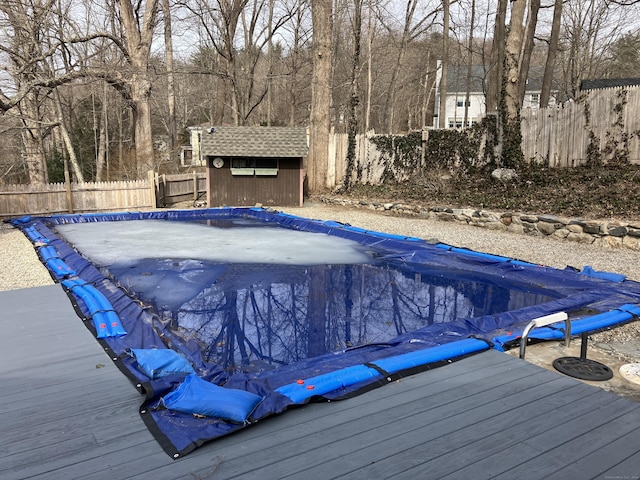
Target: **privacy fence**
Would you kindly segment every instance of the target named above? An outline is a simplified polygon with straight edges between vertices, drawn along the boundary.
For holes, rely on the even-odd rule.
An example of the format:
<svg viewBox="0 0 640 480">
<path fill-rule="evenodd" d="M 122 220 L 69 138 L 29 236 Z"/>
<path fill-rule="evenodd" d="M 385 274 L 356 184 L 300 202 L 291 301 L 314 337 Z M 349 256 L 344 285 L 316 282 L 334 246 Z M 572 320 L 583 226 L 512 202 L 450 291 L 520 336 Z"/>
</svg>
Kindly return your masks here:
<svg viewBox="0 0 640 480">
<path fill-rule="evenodd" d="M 95 212 L 120 211 L 148 209 L 165 206 L 171 206 L 183 201 L 195 201 L 206 193 L 206 177 L 204 173 L 198 173 L 174 175 L 158 175 L 150 171 L 146 180 L 104 182 L 60 183 L 33 185 L 10 185 L 0 186 L 0 217 L 13 217 L 25 215 L 43 215 L 78 212 L 86 213 Z"/>
<path fill-rule="evenodd" d="M 585 92 L 578 101 L 566 103 L 556 107 L 543 109 L 524 109 L 521 113 L 522 150 L 525 160 L 539 162 L 554 167 L 574 167 L 580 165 L 620 161 L 640 164 L 640 87 L 636 86 L 595 89 Z M 442 137 L 425 130 L 422 136 L 423 144 L 411 153 L 412 159 L 402 157 L 402 149 L 392 149 L 393 153 L 379 151 L 373 141 L 375 134 L 361 135 L 357 137 L 353 168 L 352 182 L 379 184 L 386 178 L 393 178 L 401 181 L 420 173 L 417 166 L 424 165 L 426 157 L 430 164 L 441 164 L 443 169 L 451 168 L 456 156 L 469 155 L 469 151 L 454 151 L 464 143 L 468 146 L 478 145 L 470 154 L 474 162 L 483 163 L 481 146 L 485 141 L 475 142 L 470 138 L 471 133 L 460 132 L 457 145 L 447 144 L 434 145 L 433 140 Z M 328 187 L 340 185 L 345 177 L 348 139 L 346 134 L 335 134 L 330 138 Z M 403 136 L 395 136 L 396 141 L 400 143 Z"/>
<path fill-rule="evenodd" d="M 595 89 L 585 92 L 580 101 L 567 103 L 559 107 L 536 110 L 526 109 L 522 112 L 521 119 L 524 159 L 546 162 L 552 167 L 571 167 L 589 163 L 619 160 L 640 164 L 640 86 Z"/>
</svg>

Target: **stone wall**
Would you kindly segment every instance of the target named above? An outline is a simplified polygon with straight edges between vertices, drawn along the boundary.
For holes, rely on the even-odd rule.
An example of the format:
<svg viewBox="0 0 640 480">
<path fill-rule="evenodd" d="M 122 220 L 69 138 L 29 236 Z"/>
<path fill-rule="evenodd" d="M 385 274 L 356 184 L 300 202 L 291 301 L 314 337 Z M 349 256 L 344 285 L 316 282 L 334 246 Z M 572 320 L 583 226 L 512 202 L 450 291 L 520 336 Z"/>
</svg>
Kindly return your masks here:
<svg viewBox="0 0 640 480">
<path fill-rule="evenodd" d="M 627 248 L 640 251 L 640 222 L 628 223 L 617 221 L 604 221 L 588 220 L 549 215 L 534 215 L 509 212 L 500 213 L 483 210 L 465 209 L 455 209 L 444 207 L 427 207 L 397 203 L 384 203 L 330 196 L 322 196 L 317 199 L 328 204 L 334 204 L 380 211 L 387 211 L 394 214 L 461 223 L 488 229 L 500 230 L 535 236 L 548 236 L 561 240 L 598 245 L 604 248 Z"/>
</svg>

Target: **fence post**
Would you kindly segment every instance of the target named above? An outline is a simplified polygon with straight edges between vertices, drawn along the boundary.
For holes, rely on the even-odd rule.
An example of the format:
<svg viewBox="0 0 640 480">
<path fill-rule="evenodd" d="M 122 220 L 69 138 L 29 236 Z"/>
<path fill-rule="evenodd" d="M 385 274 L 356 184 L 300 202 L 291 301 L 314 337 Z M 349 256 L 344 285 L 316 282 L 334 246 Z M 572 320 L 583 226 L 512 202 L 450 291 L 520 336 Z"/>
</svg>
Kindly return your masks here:
<svg viewBox="0 0 640 480">
<path fill-rule="evenodd" d="M 69 172 L 66 167 L 64 172 L 65 182 L 65 187 L 66 195 L 67 209 L 69 214 L 74 213 L 73 206 L 72 192 Z M 65 168 L 66 166 L 66 159 L 65 161 Z"/>
<path fill-rule="evenodd" d="M 157 208 L 156 188 L 155 183 L 155 174 L 153 170 L 149 170 L 148 173 L 148 180 L 150 192 L 151 205 L 149 206 L 152 208 Z"/>
<path fill-rule="evenodd" d="M 196 171 L 194 169 L 193 174 L 193 200 L 194 202 L 198 200 L 198 180 Z"/>
</svg>

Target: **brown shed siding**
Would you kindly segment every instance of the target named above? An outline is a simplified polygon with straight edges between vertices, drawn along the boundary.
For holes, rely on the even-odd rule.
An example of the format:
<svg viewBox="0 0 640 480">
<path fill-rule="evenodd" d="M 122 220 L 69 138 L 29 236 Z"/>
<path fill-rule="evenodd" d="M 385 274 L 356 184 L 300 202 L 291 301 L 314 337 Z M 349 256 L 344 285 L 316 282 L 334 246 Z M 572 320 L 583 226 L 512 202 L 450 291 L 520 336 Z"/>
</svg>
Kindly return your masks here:
<svg viewBox="0 0 640 480">
<path fill-rule="evenodd" d="M 208 157 L 208 167 L 210 187 L 210 206 L 213 207 L 226 205 L 231 206 L 249 206 L 258 203 L 268 206 L 300 206 L 302 202 L 302 182 L 301 178 L 302 158 L 282 158 L 278 160 L 278 171 L 276 176 L 253 176 L 231 175 L 231 158 L 224 158 L 225 162 L 223 168 L 211 168 L 212 157 Z"/>
</svg>

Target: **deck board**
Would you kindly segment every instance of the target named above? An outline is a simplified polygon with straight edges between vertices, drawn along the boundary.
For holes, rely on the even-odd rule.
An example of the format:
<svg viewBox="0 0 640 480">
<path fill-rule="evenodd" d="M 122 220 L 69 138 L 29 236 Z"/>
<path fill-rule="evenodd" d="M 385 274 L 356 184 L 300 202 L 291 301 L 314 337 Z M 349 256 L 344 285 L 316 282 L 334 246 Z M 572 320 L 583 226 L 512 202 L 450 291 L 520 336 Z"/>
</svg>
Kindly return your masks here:
<svg viewBox="0 0 640 480">
<path fill-rule="evenodd" d="M 521 479 L 582 479 L 637 475 L 640 470 L 640 404 L 492 350 L 436 369 L 399 380 L 349 400 L 305 405 L 261 421 L 256 425 L 207 444 L 176 462 L 163 452 L 144 425 L 137 412 L 142 399 L 129 380 L 121 374 L 76 315 L 60 285 L 0 293 L 2 313 L 0 343 L 0 469 L 3 479 L 176 479 L 183 478 L 248 479 L 405 478 L 410 479 L 513 478 L 515 471 Z"/>
</svg>

